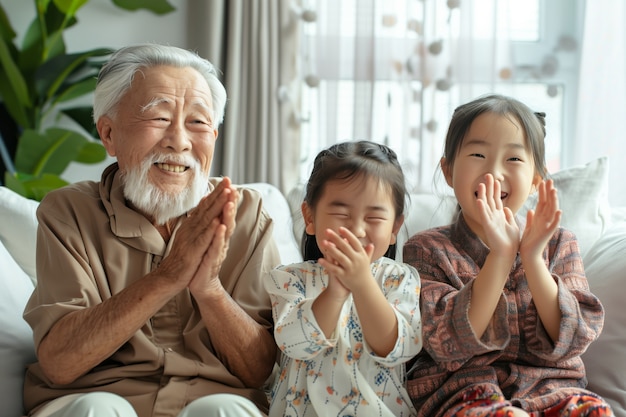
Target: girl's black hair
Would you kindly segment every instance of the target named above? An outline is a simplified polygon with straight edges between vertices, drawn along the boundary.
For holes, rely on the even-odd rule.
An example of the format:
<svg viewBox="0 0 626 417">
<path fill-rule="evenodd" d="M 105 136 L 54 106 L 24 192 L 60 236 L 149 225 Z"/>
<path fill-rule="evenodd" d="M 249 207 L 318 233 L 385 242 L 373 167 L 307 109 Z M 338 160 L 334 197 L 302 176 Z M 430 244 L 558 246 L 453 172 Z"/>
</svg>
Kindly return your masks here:
<svg viewBox="0 0 626 417">
<path fill-rule="evenodd" d="M 404 175 L 396 154 L 392 149 L 384 145 L 369 141 L 351 141 L 335 144 L 320 152 L 315 159 L 311 175 L 306 186 L 304 202 L 313 210 L 321 197 L 327 182 L 333 180 L 346 180 L 360 175 L 377 179 L 382 182 L 391 189 L 396 218 L 404 214 L 407 192 Z M 316 260 L 323 257 L 314 235 L 308 235 L 305 230 L 301 247 L 304 260 Z M 396 245 L 392 244 L 388 249 L 384 256 L 395 259 Z"/>
</svg>

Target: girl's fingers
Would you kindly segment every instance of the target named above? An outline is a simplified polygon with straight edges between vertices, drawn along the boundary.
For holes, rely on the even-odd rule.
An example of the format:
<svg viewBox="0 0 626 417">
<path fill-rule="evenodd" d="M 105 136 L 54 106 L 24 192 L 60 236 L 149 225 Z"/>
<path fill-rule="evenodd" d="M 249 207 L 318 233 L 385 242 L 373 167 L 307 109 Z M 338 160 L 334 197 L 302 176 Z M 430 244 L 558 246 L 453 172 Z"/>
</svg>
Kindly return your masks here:
<svg viewBox="0 0 626 417">
<path fill-rule="evenodd" d="M 333 260 L 333 264 L 338 265 L 344 265 L 348 260 L 348 258 L 342 250 L 335 245 L 335 243 L 328 240 L 322 241 L 323 251 L 325 257 L 328 256 Z"/>
<path fill-rule="evenodd" d="M 500 181 L 495 181 L 494 179 L 494 188 L 493 195 L 494 205 L 496 209 L 500 210 L 504 207 L 503 206 L 501 198 L 501 186 Z"/>
<path fill-rule="evenodd" d="M 362 245 L 356 236 L 352 233 L 345 227 L 339 227 L 339 234 L 331 229 L 326 229 L 326 239 L 334 243 L 337 248 L 344 253 L 350 250 L 359 251 L 362 247 Z"/>
<path fill-rule="evenodd" d="M 340 227 L 339 229 L 339 233 L 342 239 L 342 242 L 347 242 L 352 249 L 358 252 L 361 248 L 362 250 L 362 245 L 358 238 L 348 229 L 344 227 Z"/>
</svg>

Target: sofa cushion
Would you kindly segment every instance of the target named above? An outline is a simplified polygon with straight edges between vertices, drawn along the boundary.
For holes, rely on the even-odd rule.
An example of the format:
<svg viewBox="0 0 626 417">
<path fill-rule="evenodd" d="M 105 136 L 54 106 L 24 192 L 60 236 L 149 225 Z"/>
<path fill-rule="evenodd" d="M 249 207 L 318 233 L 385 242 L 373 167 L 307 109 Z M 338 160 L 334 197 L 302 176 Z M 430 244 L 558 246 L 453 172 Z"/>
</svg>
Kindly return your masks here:
<svg viewBox="0 0 626 417">
<path fill-rule="evenodd" d="M 578 240 L 580 251 L 583 256 L 606 230 L 611 218 L 611 210 L 608 198 L 608 173 L 609 165 L 607 157 L 601 157 L 586 164 L 561 170 L 551 175 L 558 192 L 559 206 L 562 211 L 561 225 L 575 233 Z M 535 208 L 537 201 L 537 193 L 529 197 L 520 213 L 525 216 L 525 212 L 530 208 Z"/>
<path fill-rule="evenodd" d="M 37 222 L 35 214 L 38 203 L 33 200 L 27 199 L 4 186 L 0 186 L 0 218 L 4 224 L 0 228 L 0 241 L 3 242 L 6 249 L 24 272 L 26 272 L 34 283 L 36 279 L 35 252 L 36 246 L 36 236 Z"/>
<path fill-rule="evenodd" d="M 598 340 L 591 345 L 582 357 L 585 364 L 589 383 L 588 388 L 602 396 L 611 404 L 617 417 L 626 417 L 626 349 L 626 311 L 624 307 L 624 295 L 621 290 L 626 284 L 626 223 L 607 231 L 590 249 L 584 259 L 586 273 L 591 290 L 601 301 L 605 309 L 605 321 L 603 330 Z"/>
<path fill-rule="evenodd" d="M 288 264 L 300 261 L 301 257 L 298 245 L 294 239 L 293 235 L 292 218 L 289 206 L 286 199 L 279 189 L 272 185 L 267 183 L 248 183 L 243 186 L 254 189 L 261 193 L 264 208 L 272 218 L 274 222 L 274 227 L 273 236 L 279 250 L 282 264 Z"/>
<path fill-rule="evenodd" d="M 35 360 L 34 347 L 32 333 L 29 326 L 22 318 L 22 313 L 26 303 L 34 288 L 29 276 L 18 266 L 0 240 L 0 303 L 0 403 L 2 407 L 1 415 L 10 417 L 23 416 L 22 390 L 24 374 L 26 365 Z"/>
</svg>

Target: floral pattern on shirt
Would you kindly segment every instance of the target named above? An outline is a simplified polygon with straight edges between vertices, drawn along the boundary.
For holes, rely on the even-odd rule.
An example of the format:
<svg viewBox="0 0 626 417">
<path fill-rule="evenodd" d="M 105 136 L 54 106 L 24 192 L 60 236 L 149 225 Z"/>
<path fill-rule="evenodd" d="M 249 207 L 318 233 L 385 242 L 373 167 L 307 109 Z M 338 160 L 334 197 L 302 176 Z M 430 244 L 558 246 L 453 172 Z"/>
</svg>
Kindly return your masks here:
<svg viewBox="0 0 626 417">
<path fill-rule="evenodd" d="M 328 285 L 328 277 L 320 265 L 312 261 L 275 268 L 266 284 L 272 302 L 276 341 L 282 352 L 281 369 L 272 390 L 272 403 L 269 416 L 315 416 L 319 415 L 338 416 L 413 416 L 415 412 L 405 387 L 405 363 L 416 355 L 422 347 L 420 311 L 419 307 L 420 285 L 418 275 L 414 268 L 386 258 L 381 258 L 372 264 L 372 273 L 395 312 L 398 323 L 398 338 L 395 346 L 386 357 L 377 356 L 368 346 L 363 334 L 357 311 L 350 296 L 344 304 L 333 337 L 328 339 L 318 324 L 312 310 L 313 301 Z"/>
</svg>

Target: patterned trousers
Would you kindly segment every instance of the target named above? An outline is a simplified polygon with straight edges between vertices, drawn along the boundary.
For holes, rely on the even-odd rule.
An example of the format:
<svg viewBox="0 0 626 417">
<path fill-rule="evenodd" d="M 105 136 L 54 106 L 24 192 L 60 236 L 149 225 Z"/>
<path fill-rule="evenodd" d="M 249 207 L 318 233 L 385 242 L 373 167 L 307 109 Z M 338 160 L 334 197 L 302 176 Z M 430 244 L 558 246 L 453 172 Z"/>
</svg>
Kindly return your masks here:
<svg viewBox="0 0 626 417">
<path fill-rule="evenodd" d="M 512 403 L 498 392 L 486 392 L 482 389 L 477 389 L 467 393 L 463 398 L 463 402 L 451 408 L 445 415 L 445 417 L 513 417 Z M 596 395 L 592 394 L 577 394 L 566 398 L 554 406 L 542 411 L 529 412 L 530 417 L 613 417 L 614 415 L 611 408 L 603 399 Z"/>
</svg>

